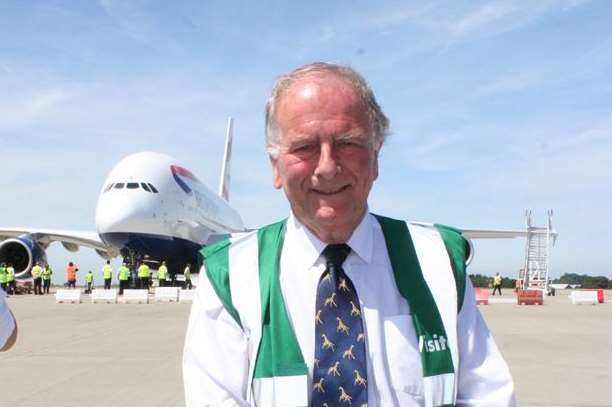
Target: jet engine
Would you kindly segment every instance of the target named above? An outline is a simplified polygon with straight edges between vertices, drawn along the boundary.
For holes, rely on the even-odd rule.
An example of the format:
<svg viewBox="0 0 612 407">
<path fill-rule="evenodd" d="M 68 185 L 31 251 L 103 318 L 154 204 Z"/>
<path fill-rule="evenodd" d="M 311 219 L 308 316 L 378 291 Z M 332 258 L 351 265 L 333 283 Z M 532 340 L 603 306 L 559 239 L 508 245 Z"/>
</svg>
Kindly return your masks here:
<svg viewBox="0 0 612 407">
<path fill-rule="evenodd" d="M 47 264 L 46 254 L 43 248 L 29 235 L 23 235 L 16 238 L 10 238 L 0 242 L 0 263 L 11 264 L 15 270 L 15 277 L 21 279 L 30 277 L 31 268 L 38 262 L 42 266 Z"/>
</svg>

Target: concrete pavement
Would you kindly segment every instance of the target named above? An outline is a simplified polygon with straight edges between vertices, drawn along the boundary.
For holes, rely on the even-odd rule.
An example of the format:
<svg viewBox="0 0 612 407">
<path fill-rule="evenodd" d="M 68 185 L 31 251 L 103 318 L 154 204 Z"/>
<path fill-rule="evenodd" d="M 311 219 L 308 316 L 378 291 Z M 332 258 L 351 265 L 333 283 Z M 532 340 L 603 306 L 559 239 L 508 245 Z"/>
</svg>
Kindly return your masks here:
<svg viewBox="0 0 612 407">
<path fill-rule="evenodd" d="M 86 301 L 81 304 L 56 304 L 52 296 L 16 296 L 7 300 L 18 320 L 20 331 L 17 345 L 10 351 L 0 355 L 0 405 L 16 407 L 61 406 L 69 407 L 128 406 L 184 406 L 181 370 L 181 354 L 190 305 L 173 303 L 149 304 L 91 304 Z M 612 304 L 573 306 L 566 297 L 569 292 L 559 291 L 557 297 L 545 297 L 545 306 L 521 306 L 505 303 L 491 304 L 480 308 L 501 350 L 509 364 L 514 378 L 519 406 L 584 406 L 593 407 L 612 406 L 612 353 L 608 350 L 612 339 Z M 513 293 L 506 291 L 503 298 L 511 298 Z M 612 299 L 612 292 L 608 291 L 605 298 Z"/>
</svg>

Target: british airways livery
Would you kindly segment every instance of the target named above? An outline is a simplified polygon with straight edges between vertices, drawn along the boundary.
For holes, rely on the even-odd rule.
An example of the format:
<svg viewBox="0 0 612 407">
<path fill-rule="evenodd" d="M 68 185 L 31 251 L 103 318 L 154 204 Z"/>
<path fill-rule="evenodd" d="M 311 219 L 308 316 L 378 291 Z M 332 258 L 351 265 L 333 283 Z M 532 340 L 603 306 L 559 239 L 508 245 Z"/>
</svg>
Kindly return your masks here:
<svg viewBox="0 0 612 407">
<path fill-rule="evenodd" d="M 140 152 L 125 157 L 110 171 L 101 189 L 96 209 L 96 232 L 89 232 L 24 228 L 0 228 L 0 256 L 0 262 L 13 264 L 18 278 L 28 278 L 33 265 L 37 262 L 46 264 L 45 250 L 53 241 L 60 241 L 68 251 L 77 251 L 80 245 L 93 248 L 104 258 L 120 256 L 133 267 L 145 261 L 155 269 L 162 260 L 166 262 L 171 273 L 182 272 L 186 264 L 192 264 L 192 270 L 199 269 L 198 251 L 206 244 L 229 234 L 245 230 L 241 217 L 229 204 L 230 165 L 233 123 L 229 118 L 222 169 L 218 193 L 213 192 L 175 159 L 167 155 L 154 152 Z"/>
</svg>

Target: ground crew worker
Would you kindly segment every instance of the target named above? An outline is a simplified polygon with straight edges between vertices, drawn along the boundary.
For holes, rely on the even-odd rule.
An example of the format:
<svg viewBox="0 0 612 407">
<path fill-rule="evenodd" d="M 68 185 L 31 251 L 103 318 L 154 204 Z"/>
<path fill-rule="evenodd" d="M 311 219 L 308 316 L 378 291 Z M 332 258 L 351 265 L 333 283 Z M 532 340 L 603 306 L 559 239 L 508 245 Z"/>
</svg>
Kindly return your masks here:
<svg viewBox="0 0 612 407">
<path fill-rule="evenodd" d="M 188 264 L 185 269 L 184 271 L 185 283 L 185 288 L 189 289 L 190 290 L 192 289 L 191 274 L 190 269 L 190 265 Z"/>
<path fill-rule="evenodd" d="M 11 264 L 8 264 L 8 265 L 6 269 L 8 294 L 13 295 L 15 295 L 16 291 L 15 271 Z"/>
<path fill-rule="evenodd" d="M 119 268 L 118 275 L 120 288 L 119 295 L 123 295 L 123 293 L 124 289 L 128 288 L 128 283 L 130 275 L 130 271 L 129 269 L 126 265 L 126 263 L 123 263 L 121 267 Z"/>
<path fill-rule="evenodd" d="M 85 279 L 87 286 L 85 293 L 87 294 L 91 294 L 92 290 L 94 276 L 92 271 L 90 269 L 86 275 L 85 274 Z"/>
<path fill-rule="evenodd" d="M 109 289 L 111 288 L 112 274 L 112 267 L 110 264 L 110 260 L 107 260 L 107 262 L 103 267 L 102 271 L 103 273 L 104 285 L 104 289 Z"/>
<path fill-rule="evenodd" d="M 140 282 L 140 288 L 147 289 L 148 291 L 149 286 L 150 270 L 149 266 L 144 263 L 143 263 L 139 266 L 138 271 L 138 275 Z"/>
<path fill-rule="evenodd" d="M 501 291 L 502 281 L 502 276 L 501 278 L 499 271 L 494 278 L 493 281 L 493 292 L 492 294 L 494 297 L 496 290 L 498 291 L 500 296 L 502 295 Z"/>
<path fill-rule="evenodd" d="M 48 264 L 47 264 L 42 271 L 43 295 L 44 294 L 49 294 L 51 279 L 51 277 L 52 273 L 53 273 Z"/>
<path fill-rule="evenodd" d="M 38 262 L 32 268 L 31 273 L 33 278 L 34 286 L 34 294 L 37 295 L 42 295 L 42 266 L 41 268 Z"/>
<path fill-rule="evenodd" d="M 164 260 L 158 270 L 158 276 L 159 286 L 162 287 L 166 286 L 167 284 L 168 270 L 165 264 L 166 264 Z"/>
<path fill-rule="evenodd" d="M 0 289 L 6 292 L 7 292 L 7 276 L 6 267 L 4 263 L 0 263 Z"/>
<path fill-rule="evenodd" d="M 75 264 L 72 263 L 74 262 L 69 262 L 69 263 L 66 270 L 67 275 L 68 287 L 76 288 L 76 273 L 78 269 Z"/>
</svg>

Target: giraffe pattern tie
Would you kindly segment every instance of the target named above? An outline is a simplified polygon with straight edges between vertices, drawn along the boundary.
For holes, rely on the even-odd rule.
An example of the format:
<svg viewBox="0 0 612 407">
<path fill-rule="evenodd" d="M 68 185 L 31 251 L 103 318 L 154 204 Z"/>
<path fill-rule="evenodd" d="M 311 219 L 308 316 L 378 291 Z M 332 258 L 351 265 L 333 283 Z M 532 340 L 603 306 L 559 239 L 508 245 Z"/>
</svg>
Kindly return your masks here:
<svg viewBox="0 0 612 407">
<path fill-rule="evenodd" d="M 352 249 L 346 244 L 335 244 L 326 246 L 322 254 L 326 261 L 326 268 L 319 281 L 317 292 L 315 323 L 315 357 L 313 368 L 312 407 L 356 406 L 367 407 L 367 381 L 365 339 L 359 301 L 355 288 L 342 268 L 342 264 Z"/>
</svg>

